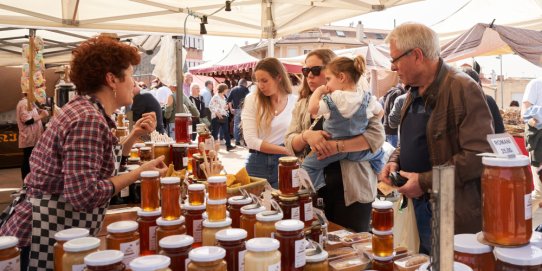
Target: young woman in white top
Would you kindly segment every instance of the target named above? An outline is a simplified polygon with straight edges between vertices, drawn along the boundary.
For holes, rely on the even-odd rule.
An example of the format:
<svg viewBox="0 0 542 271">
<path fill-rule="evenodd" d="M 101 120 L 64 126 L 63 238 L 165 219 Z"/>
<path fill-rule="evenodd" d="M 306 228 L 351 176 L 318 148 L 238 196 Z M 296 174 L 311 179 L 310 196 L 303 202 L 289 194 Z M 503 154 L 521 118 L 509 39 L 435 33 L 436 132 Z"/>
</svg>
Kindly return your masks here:
<svg viewBox="0 0 542 271">
<path fill-rule="evenodd" d="M 297 98 L 291 94 L 292 89 L 290 80 L 283 65 L 275 58 L 265 58 L 259 62 L 254 69 L 253 77 L 257 86 L 256 91 L 248 95 L 245 99 L 241 117 L 243 130 L 244 139 L 249 149 L 249 154 L 246 164 L 246 168 L 250 176 L 265 178 L 274 188 L 278 188 L 278 157 L 290 154 L 284 145 L 285 135 L 291 120 L 293 109 Z"/>
</svg>

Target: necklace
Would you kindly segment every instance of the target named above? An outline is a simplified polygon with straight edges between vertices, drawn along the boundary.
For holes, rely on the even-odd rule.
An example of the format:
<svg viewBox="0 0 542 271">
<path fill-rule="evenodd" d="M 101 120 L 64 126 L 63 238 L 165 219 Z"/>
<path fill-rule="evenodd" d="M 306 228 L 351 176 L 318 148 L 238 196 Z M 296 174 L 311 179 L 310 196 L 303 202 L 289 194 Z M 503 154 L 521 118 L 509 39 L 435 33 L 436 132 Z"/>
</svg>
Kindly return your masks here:
<svg viewBox="0 0 542 271">
<path fill-rule="evenodd" d="M 287 96 L 286 99 L 280 100 L 279 101 L 277 105 L 272 107 L 280 109 L 280 111 L 276 109 L 274 111 L 274 116 L 278 116 L 280 112 L 286 107 L 287 101 Z M 284 106 L 283 104 L 284 102 Z"/>
</svg>

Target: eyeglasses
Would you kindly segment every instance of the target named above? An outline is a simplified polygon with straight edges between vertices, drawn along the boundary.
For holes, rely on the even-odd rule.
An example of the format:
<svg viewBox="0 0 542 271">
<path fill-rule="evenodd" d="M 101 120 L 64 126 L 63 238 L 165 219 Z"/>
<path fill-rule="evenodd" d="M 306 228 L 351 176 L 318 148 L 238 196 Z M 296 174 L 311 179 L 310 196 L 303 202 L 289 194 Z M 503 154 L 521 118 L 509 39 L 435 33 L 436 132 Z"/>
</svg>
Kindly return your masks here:
<svg viewBox="0 0 542 271">
<path fill-rule="evenodd" d="M 404 52 L 404 53 L 399 56 L 395 58 L 393 58 L 390 60 L 391 64 L 395 64 L 398 61 L 403 57 L 411 53 L 414 49 L 411 49 Z"/>
<path fill-rule="evenodd" d="M 310 67 L 304 67 L 300 70 L 302 70 L 302 73 L 306 78 L 309 74 L 310 71 L 314 76 L 319 76 L 321 72 L 324 67 L 325 66 L 314 66 Z"/>
</svg>

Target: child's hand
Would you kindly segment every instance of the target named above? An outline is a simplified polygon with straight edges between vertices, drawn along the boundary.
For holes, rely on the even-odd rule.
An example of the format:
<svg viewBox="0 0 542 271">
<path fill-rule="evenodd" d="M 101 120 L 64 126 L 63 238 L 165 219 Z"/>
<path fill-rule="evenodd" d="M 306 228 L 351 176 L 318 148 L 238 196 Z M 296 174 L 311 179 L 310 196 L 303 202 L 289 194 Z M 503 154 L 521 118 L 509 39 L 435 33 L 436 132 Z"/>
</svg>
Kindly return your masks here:
<svg viewBox="0 0 542 271">
<path fill-rule="evenodd" d="M 323 85 L 319 87 L 314 91 L 319 93 L 322 94 L 328 94 L 330 91 L 326 85 Z"/>
</svg>

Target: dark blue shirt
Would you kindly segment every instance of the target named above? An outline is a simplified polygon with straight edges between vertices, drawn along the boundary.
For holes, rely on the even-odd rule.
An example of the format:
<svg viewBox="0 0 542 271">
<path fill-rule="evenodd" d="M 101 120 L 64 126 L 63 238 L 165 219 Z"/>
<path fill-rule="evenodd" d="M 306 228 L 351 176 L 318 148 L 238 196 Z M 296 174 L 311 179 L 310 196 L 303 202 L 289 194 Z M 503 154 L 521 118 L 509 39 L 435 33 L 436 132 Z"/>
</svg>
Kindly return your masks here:
<svg viewBox="0 0 542 271">
<path fill-rule="evenodd" d="M 237 86 L 232 89 L 227 99 L 228 104 L 229 103 L 231 102 L 234 109 L 239 109 L 241 103 L 249 93 L 249 91 L 247 87 L 243 86 Z"/>
<path fill-rule="evenodd" d="M 138 94 L 133 97 L 133 103 L 131 109 L 133 112 L 133 119 L 134 123 L 141 118 L 143 113 L 155 112 L 157 121 L 156 131 L 160 133 L 164 133 L 164 128 L 162 118 L 163 120 L 162 110 L 160 105 L 158 101 L 154 98 L 152 94 L 148 93 Z"/>
</svg>

